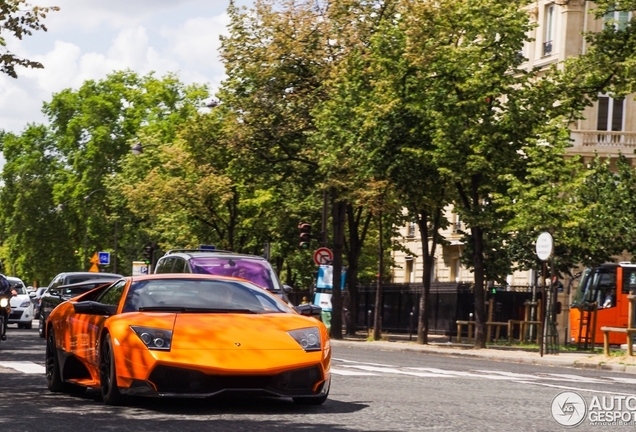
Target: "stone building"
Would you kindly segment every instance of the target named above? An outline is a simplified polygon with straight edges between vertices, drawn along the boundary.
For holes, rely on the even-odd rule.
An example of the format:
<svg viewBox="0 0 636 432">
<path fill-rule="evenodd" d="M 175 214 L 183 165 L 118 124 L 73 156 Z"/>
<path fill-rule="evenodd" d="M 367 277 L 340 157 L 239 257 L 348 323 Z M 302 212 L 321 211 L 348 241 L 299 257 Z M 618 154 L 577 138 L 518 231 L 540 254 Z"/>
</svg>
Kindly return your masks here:
<svg viewBox="0 0 636 432">
<path fill-rule="evenodd" d="M 544 68 L 585 52 L 586 48 L 583 33 L 587 31 L 600 31 L 610 18 L 620 25 L 631 19 L 631 13 L 617 12 L 598 21 L 589 12 L 594 3 L 583 0 L 538 0 L 529 9 L 530 18 L 538 24 L 530 35 L 532 41 L 527 43 L 523 50 L 523 55 L 527 60 L 525 64 L 528 68 Z M 572 147 L 567 150 L 569 154 L 577 154 L 590 159 L 596 154 L 602 156 L 615 156 L 620 152 L 626 155 L 633 155 L 636 148 L 636 105 L 632 97 L 617 101 L 606 95 L 599 95 L 599 100 L 584 111 L 584 118 L 571 126 Z M 459 259 L 463 246 L 458 231 L 465 227 L 449 206 L 447 213 L 451 222 L 450 228 L 441 234 L 451 243 L 445 247 L 438 246 L 435 256 L 435 264 L 432 273 L 433 281 L 470 283 L 473 279 L 472 273 L 460 264 Z M 392 276 L 395 283 L 421 282 L 423 265 L 420 235 L 416 225 L 412 223 L 400 228 L 400 242 L 414 252 L 413 256 L 398 250 L 393 253 L 395 265 Z M 507 276 L 508 286 L 530 286 L 535 277 L 527 271 Z"/>
</svg>

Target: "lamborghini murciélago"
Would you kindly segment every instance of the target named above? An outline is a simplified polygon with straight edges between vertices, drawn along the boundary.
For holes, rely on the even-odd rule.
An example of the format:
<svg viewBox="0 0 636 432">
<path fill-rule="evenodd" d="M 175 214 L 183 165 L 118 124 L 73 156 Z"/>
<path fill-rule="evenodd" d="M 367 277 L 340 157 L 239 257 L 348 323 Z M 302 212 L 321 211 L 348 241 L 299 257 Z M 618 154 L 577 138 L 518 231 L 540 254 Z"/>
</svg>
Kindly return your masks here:
<svg viewBox="0 0 636 432">
<path fill-rule="evenodd" d="M 121 404 L 126 396 L 206 397 L 233 391 L 262 393 L 274 396 L 291 397 L 296 403 L 316 405 L 324 403 L 329 393 L 331 352 L 327 328 L 315 318 L 298 313 L 268 291 L 240 278 L 207 275 L 181 274 L 157 274 L 153 275 L 125 277 L 65 302 L 53 309 L 46 322 L 46 377 L 48 388 L 54 392 L 70 392 L 91 388 L 100 389 L 106 405 Z"/>
</svg>

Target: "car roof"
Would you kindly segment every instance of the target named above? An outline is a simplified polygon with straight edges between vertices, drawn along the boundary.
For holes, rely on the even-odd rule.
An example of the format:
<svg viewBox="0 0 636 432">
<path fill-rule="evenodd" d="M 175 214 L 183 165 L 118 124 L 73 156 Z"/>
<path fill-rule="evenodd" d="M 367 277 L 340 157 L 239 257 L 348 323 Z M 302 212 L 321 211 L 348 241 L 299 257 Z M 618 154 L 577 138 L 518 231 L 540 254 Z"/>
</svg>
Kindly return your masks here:
<svg viewBox="0 0 636 432">
<path fill-rule="evenodd" d="M 204 257 L 228 257 L 245 258 L 262 260 L 267 261 L 264 257 L 257 255 L 238 253 L 230 251 L 220 250 L 213 250 L 191 249 L 174 249 L 166 252 L 163 257 L 179 255 L 185 255 L 193 258 Z"/>
<path fill-rule="evenodd" d="M 134 281 L 156 280 L 175 279 L 188 279 L 211 280 L 217 280 L 234 281 L 247 282 L 255 286 L 252 282 L 239 278 L 228 276 L 206 274 L 188 273 L 161 273 L 159 274 L 155 274 L 131 276 L 124 277 L 127 279 Z"/>
<path fill-rule="evenodd" d="M 57 275 L 56 278 L 62 276 L 89 276 L 94 279 L 99 278 L 109 278 L 111 279 L 116 278 L 120 278 L 123 276 L 119 274 L 101 272 L 97 273 L 98 272 L 62 272 Z"/>
<path fill-rule="evenodd" d="M 117 279 L 89 279 L 84 281 L 70 284 L 61 285 L 55 288 L 59 290 L 69 288 L 77 288 L 88 285 L 103 285 L 112 283 Z"/>
<path fill-rule="evenodd" d="M 25 283 L 20 278 L 12 276 L 4 276 L 9 280 L 11 280 L 16 282 L 19 281 L 23 283 Z"/>
</svg>

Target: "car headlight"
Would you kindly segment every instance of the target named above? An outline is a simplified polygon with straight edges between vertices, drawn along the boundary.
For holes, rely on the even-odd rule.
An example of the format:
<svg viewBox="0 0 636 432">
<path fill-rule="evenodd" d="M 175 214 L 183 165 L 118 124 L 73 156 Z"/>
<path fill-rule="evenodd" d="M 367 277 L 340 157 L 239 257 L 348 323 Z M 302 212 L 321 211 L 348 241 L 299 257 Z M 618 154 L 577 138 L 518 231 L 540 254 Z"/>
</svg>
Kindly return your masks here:
<svg viewBox="0 0 636 432">
<path fill-rule="evenodd" d="M 171 347 L 172 331 L 170 330 L 152 328 L 136 326 L 129 326 L 146 346 L 148 349 L 169 351 Z"/>
<path fill-rule="evenodd" d="M 0 307 L 4 308 L 8 306 L 9 302 L 7 298 L 3 298 L 1 299 L 0 300 Z"/>
<path fill-rule="evenodd" d="M 31 301 L 29 300 L 25 301 L 23 301 L 20 305 L 19 307 L 24 308 L 28 307 L 31 303 Z"/>
<path fill-rule="evenodd" d="M 307 328 L 289 331 L 287 332 L 304 350 L 308 352 L 321 350 L 321 342 L 320 333 L 318 327 L 311 327 Z"/>
</svg>

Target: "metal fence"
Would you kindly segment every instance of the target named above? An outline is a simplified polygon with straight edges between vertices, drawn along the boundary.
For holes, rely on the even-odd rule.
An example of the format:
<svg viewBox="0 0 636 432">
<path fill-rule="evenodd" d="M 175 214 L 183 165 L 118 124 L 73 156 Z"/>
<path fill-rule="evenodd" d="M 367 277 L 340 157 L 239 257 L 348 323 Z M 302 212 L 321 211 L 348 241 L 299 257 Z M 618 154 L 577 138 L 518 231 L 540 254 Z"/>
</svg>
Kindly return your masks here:
<svg viewBox="0 0 636 432">
<path fill-rule="evenodd" d="M 474 293 L 470 284 L 452 283 L 432 283 L 430 291 L 429 333 L 452 337 L 457 335 L 456 320 L 469 320 L 474 312 Z M 386 332 L 403 333 L 416 333 L 419 313 L 419 303 L 423 288 L 422 283 L 412 283 L 408 284 L 383 284 L 382 330 Z M 525 318 L 525 302 L 532 299 L 532 288 L 527 286 L 511 286 L 507 287 L 488 287 L 487 299 L 493 298 L 494 304 L 493 321 L 506 322 L 511 319 L 520 320 Z M 358 287 L 357 318 L 356 329 L 361 330 L 372 329 L 377 285 L 373 285 L 362 285 Z M 295 292 L 289 296 L 293 304 L 299 304 L 303 296 L 308 296 L 307 292 Z M 507 337 L 507 329 L 503 328 L 501 337 Z"/>
<path fill-rule="evenodd" d="M 451 337 L 457 334 L 456 320 L 469 320 L 474 312 L 474 295 L 471 285 L 454 283 L 432 283 L 430 292 L 429 334 L 442 334 Z M 382 330 L 388 332 L 405 333 L 416 332 L 419 312 L 419 303 L 423 288 L 423 284 L 385 284 L 383 290 Z M 511 319 L 519 320 L 524 318 L 525 312 L 525 302 L 532 299 L 532 287 L 492 287 L 488 289 L 487 299 L 493 298 L 494 304 L 493 321 L 506 322 Z M 375 304 L 376 286 L 359 286 L 357 329 L 364 330 L 372 327 Z M 503 337 L 507 337 L 506 330 L 501 333 Z"/>
</svg>

